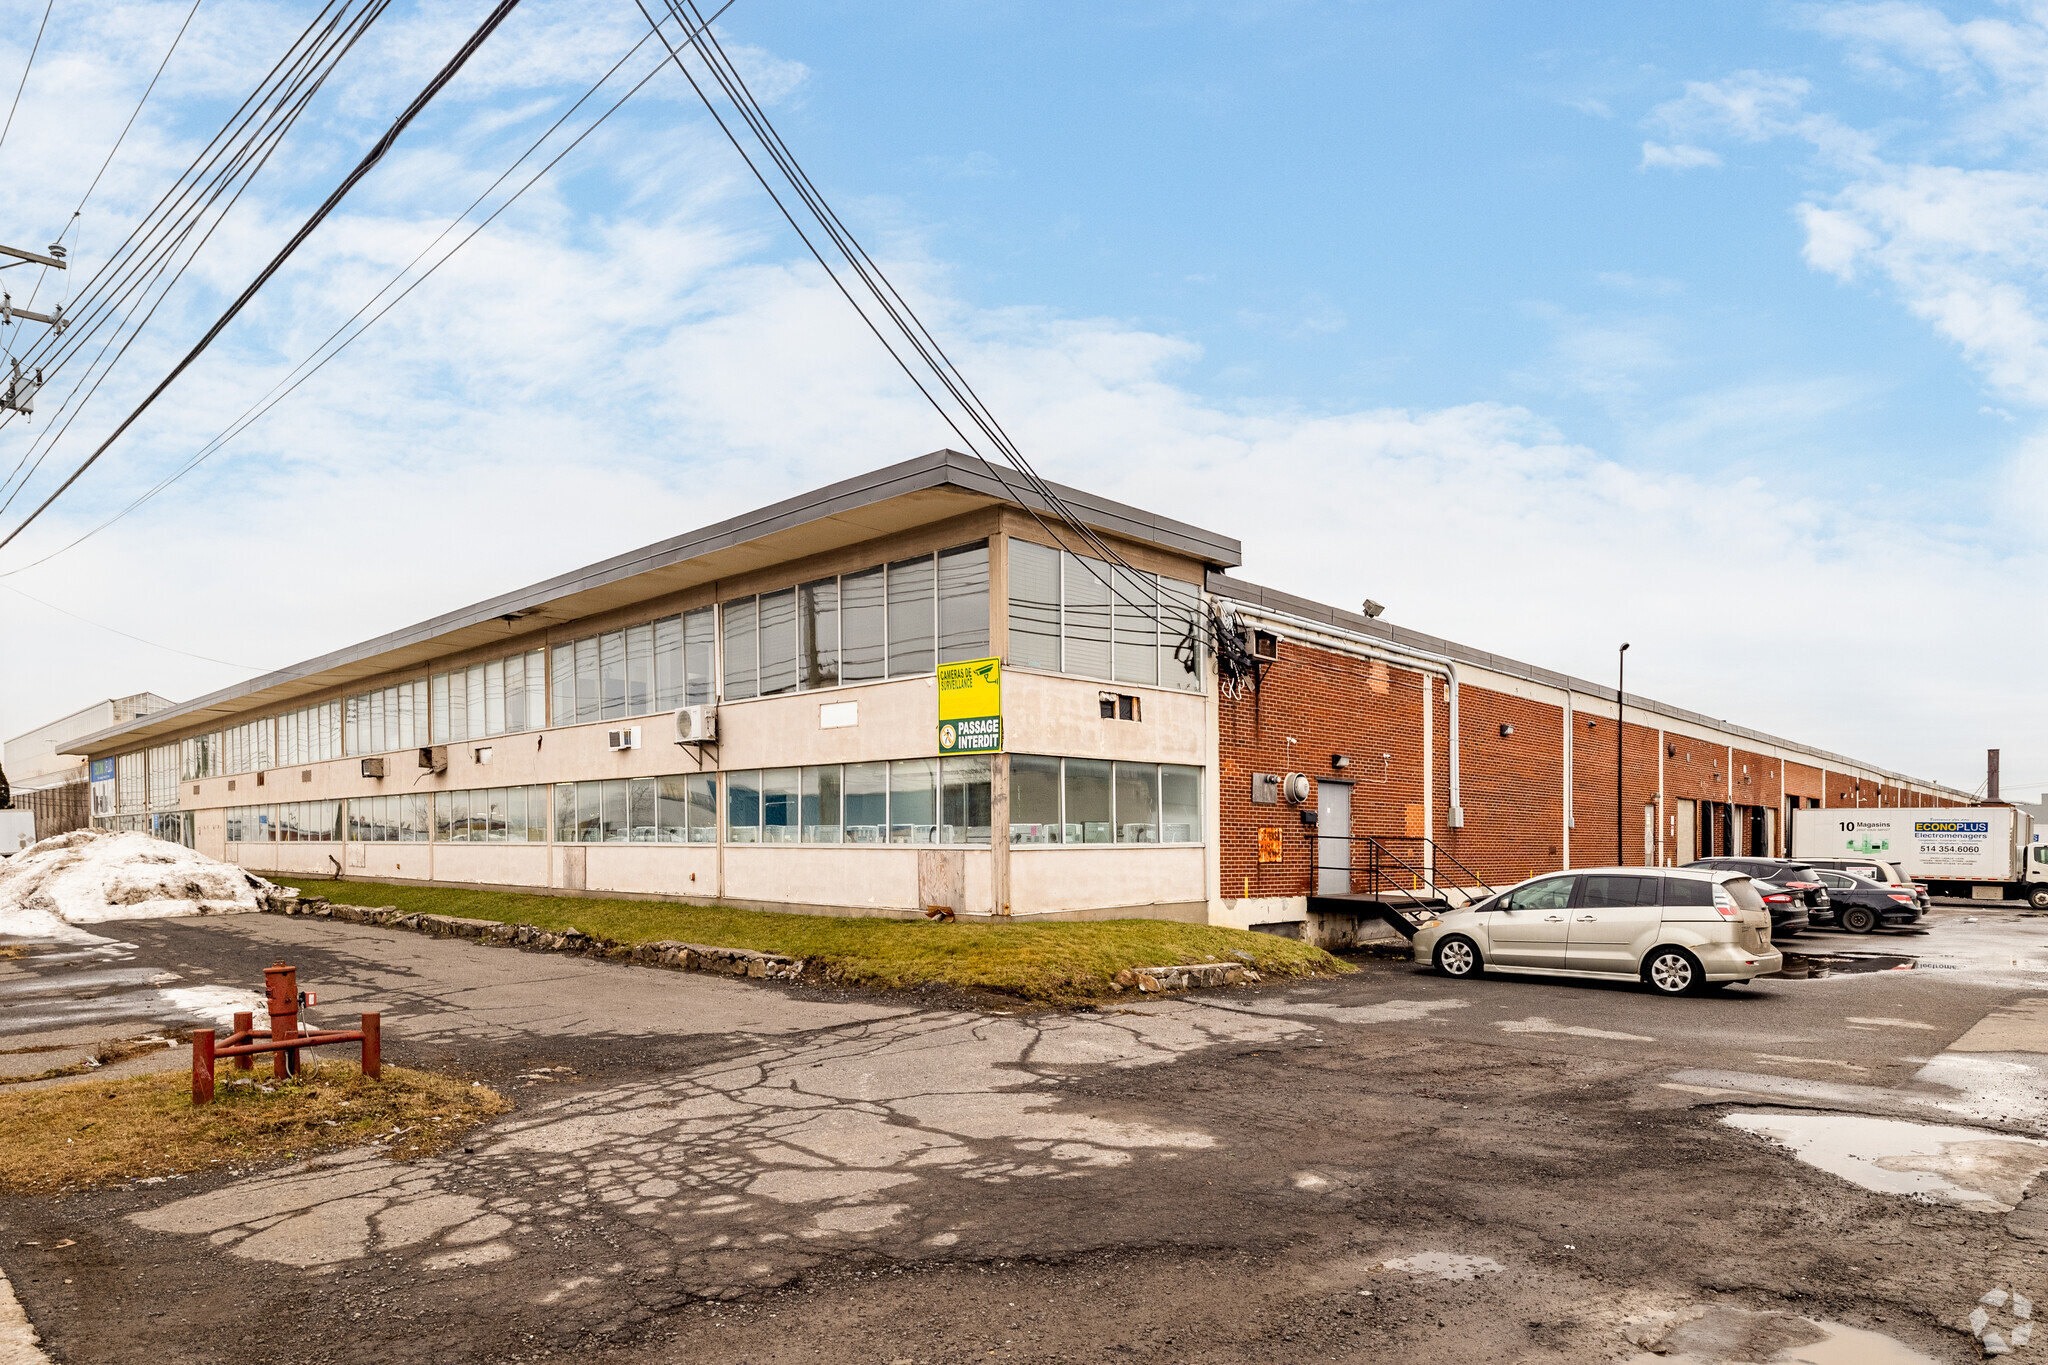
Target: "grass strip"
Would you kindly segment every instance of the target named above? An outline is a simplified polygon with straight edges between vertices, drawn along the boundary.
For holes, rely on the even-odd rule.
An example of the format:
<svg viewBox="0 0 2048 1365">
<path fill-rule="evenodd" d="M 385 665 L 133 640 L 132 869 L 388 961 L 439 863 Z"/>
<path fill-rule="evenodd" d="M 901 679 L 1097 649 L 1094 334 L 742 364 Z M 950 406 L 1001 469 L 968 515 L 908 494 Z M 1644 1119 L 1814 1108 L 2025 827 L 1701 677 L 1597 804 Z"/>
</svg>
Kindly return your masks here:
<svg viewBox="0 0 2048 1365">
<path fill-rule="evenodd" d="M 1151 919 L 1025 923 L 988 923 L 790 914 L 675 902 L 566 897 L 466 889 L 307 879 L 296 884 L 302 895 L 320 895 L 344 904 L 393 905 L 402 913 L 430 913 L 532 925 L 553 931 L 571 929 L 626 944 L 667 940 L 784 954 L 817 962 L 830 980 L 865 987 L 907 989 L 929 986 L 991 991 L 1055 1005 L 1111 994 L 1111 978 L 1125 968 L 1239 961 L 1268 976 L 1305 976 L 1354 970 L 1320 948 L 1294 940 L 1235 929 Z"/>
<path fill-rule="evenodd" d="M 0 1189 L 8 1193 L 44 1194 L 224 1168 L 242 1170 L 321 1151 L 376 1142 L 403 1159 L 436 1151 L 482 1121 L 511 1109 L 508 1101 L 489 1088 L 454 1078 L 385 1064 L 380 1081 L 364 1079 L 355 1063 L 308 1064 L 295 1079 L 273 1081 L 264 1056 L 251 1074 L 234 1072 L 230 1061 L 220 1064 L 214 1103 L 193 1107 L 188 1071 L 160 1072 L 116 1081 L 80 1083 L 0 1095 Z"/>
</svg>

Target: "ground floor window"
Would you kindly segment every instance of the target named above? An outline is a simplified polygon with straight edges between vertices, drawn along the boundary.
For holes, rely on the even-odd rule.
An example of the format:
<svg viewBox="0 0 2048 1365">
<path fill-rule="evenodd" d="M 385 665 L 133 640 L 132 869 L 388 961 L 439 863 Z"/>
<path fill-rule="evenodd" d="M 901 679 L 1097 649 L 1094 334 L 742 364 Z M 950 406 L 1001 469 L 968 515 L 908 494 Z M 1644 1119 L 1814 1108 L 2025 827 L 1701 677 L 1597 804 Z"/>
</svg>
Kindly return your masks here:
<svg viewBox="0 0 2048 1365">
<path fill-rule="evenodd" d="M 226 813 L 226 842 L 320 842 L 341 840 L 345 801 L 338 800 L 279 803 L 275 805 L 227 808 Z"/>
<path fill-rule="evenodd" d="M 433 839 L 448 842 L 546 842 L 548 837 L 548 789 L 544 784 L 436 793 L 433 804 Z"/>
<path fill-rule="evenodd" d="M 726 778 L 726 838 L 729 843 L 804 844 L 989 844 L 992 826 L 992 762 L 986 755 L 729 772 Z"/>
<path fill-rule="evenodd" d="M 1201 843 L 1202 838 L 1200 767 L 1030 755 L 1011 756 L 1010 840 L 1013 846 L 1109 844 Z"/>
<path fill-rule="evenodd" d="M 555 841 L 562 843 L 716 843 L 717 833 L 716 774 L 705 773 L 556 784 L 554 800 Z"/>
<path fill-rule="evenodd" d="M 357 842 L 423 842 L 429 838 L 431 799 L 427 793 L 389 795 L 353 799 L 348 802 L 347 840 Z M 231 819 L 229 841 L 236 839 L 235 826 Z"/>
<path fill-rule="evenodd" d="M 95 822 L 98 828 L 119 832 L 142 832 L 190 848 L 195 846 L 195 815 L 191 812 L 170 812 L 166 813 L 102 817 Z"/>
</svg>

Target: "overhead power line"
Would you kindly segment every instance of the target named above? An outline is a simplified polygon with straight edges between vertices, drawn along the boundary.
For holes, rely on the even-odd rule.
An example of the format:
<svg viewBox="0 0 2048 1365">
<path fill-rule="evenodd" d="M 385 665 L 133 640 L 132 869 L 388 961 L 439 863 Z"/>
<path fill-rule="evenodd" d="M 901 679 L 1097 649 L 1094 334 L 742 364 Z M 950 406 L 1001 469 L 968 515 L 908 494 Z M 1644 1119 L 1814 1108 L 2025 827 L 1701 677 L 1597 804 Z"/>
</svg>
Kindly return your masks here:
<svg viewBox="0 0 2048 1365">
<path fill-rule="evenodd" d="M 13 541 L 76 482 L 204 351 L 344 198 L 381 159 L 416 117 L 461 69 L 518 4 L 520 0 L 500 0 L 486 18 L 403 111 L 386 132 L 189 351 L 108 436 L 49 496 L 0 540 L 0 550 Z"/>
<path fill-rule="evenodd" d="M 871 302 L 864 305 L 828 261 L 723 116 L 717 104 L 672 44 L 670 57 L 797 236 L 905 375 L 970 452 L 1057 545 L 1067 543 L 1041 517 L 1031 497 L 1020 495 L 1010 480 L 1018 476 L 1032 495 L 1080 541 L 1129 575 L 1140 573 L 1068 506 L 1031 464 L 906 301 L 809 178 L 702 17 L 695 0 L 663 0 L 668 10 L 690 30 L 684 7 L 699 18 L 695 33 L 687 42 L 795 196 L 842 259 Z M 1156 622 L 1161 614 L 1158 602 L 1133 602 L 1114 570 L 1106 578 L 1082 555 L 1085 570 L 1104 585 L 1114 600 Z M 1012 470 L 1008 475 L 981 450 L 989 444 Z M 660 30 L 644 0 L 634 0 L 653 29 Z M 919 368 L 904 357 L 905 349 L 919 360 Z M 981 434 L 980 442 L 968 433 L 969 426 Z"/>
<path fill-rule="evenodd" d="M 657 35 L 650 30 L 565 111 L 424 248 L 270 390 L 188 460 L 111 517 L 55 551 L 0 574 L 2 580 L 49 562 L 117 523 L 191 472 L 314 376 L 485 229 L 670 63 L 666 56 L 443 255 L 350 334 L 347 329 L 401 281 L 560 128 L 575 112 L 604 86 L 632 56 Z M 715 20 L 738 0 L 728 0 L 711 18 Z"/>
<path fill-rule="evenodd" d="M 106 631 L 146 646 L 206 662 L 252 671 L 259 671 L 258 666 L 242 664 L 201 655 L 149 640 L 111 626 L 90 619 L 10 585 L 0 583 L 1 587 L 43 607 L 100 630 Z"/>
<path fill-rule="evenodd" d="M 0 146 L 4 146 L 7 134 L 11 129 L 11 124 L 19 105 L 22 93 L 35 59 L 55 0 L 48 0 L 20 81 L 4 125 L 0 125 Z"/>
<path fill-rule="evenodd" d="M 22 357 L 49 381 L 96 336 L 101 336 L 99 351 L 56 409 L 57 421 L 29 444 L 0 486 L 7 491 L 0 513 L 8 509 L 129 349 L 339 62 L 391 1 L 372 0 L 351 17 L 352 0 L 329 0 L 314 20 L 93 276 L 72 304 L 70 340 L 46 337 Z M 213 221 L 188 249 L 184 247 L 210 212 Z M 122 343 L 110 360 L 106 355 L 117 339 Z"/>
</svg>

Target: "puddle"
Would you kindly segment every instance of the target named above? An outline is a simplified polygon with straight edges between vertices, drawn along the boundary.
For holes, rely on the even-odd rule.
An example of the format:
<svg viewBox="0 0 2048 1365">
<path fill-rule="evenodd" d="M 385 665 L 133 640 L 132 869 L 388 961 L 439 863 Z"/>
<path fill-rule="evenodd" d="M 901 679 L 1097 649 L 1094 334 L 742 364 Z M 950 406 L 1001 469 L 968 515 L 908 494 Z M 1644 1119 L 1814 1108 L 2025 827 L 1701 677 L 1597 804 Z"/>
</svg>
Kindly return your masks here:
<svg viewBox="0 0 2048 1365">
<path fill-rule="evenodd" d="M 1629 1331 L 1629 1338 L 1647 1352 L 1630 1358 L 1623 1365 L 1936 1365 L 1933 1359 L 1879 1333 L 1784 1313 L 1751 1311 L 1727 1305 L 1713 1305 Z"/>
<path fill-rule="evenodd" d="M 1983 1130 L 1850 1115 L 1730 1113 L 1722 1122 L 1787 1147 L 1801 1160 L 1870 1191 L 1908 1196 L 1982 1212 L 2010 1212 L 2020 1201 L 2034 1176 L 2048 1166 L 2048 1142 L 2009 1136 Z"/>
<path fill-rule="evenodd" d="M 1900 954 L 1863 953 L 1802 953 L 1783 950 L 1783 968 L 1763 979 L 1817 979 L 1830 976 L 1892 971 L 1912 970 L 1918 965 L 1916 957 Z"/>
</svg>

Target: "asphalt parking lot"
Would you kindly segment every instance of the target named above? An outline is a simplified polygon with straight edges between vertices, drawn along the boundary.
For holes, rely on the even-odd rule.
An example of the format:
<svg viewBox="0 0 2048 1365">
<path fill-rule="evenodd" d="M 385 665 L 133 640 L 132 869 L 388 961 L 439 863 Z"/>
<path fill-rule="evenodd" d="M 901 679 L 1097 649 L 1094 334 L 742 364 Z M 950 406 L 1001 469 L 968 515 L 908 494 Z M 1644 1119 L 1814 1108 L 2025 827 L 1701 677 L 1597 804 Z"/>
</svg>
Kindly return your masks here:
<svg viewBox="0 0 2048 1365">
<path fill-rule="evenodd" d="M 388 1058 L 452 1069 L 502 1087 L 519 1107 L 451 1153 L 409 1165 L 352 1152 L 276 1170 L 8 1203 L 0 1260 L 51 1358 L 63 1361 L 908 1361 L 1629 1360 L 1653 1344 L 1697 1360 L 1977 1360 L 1968 1315 L 1990 1288 L 2048 1296 L 2048 1215 L 2025 1199 L 2048 1149 L 2048 917 L 1980 904 L 1937 908 L 1924 935 L 1805 934 L 1792 946 L 1837 964 L 1824 974 L 1666 1001 L 1624 984 L 1493 978 L 1454 984 L 1405 962 L 1368 958 L 1342 980 L 1213 992 L 1084 1012 L 979 1011 L 647 970 L 315 921 L 258 916 L 113 925 L 119 946 L 0 962 L 0 1042 L 190 1025 L 285 956 L 321 994 L 324 1022 L 381 1007 Z M 2009 1299 L 1991 1329 L 2017 1328 Z"/>
</svg>

